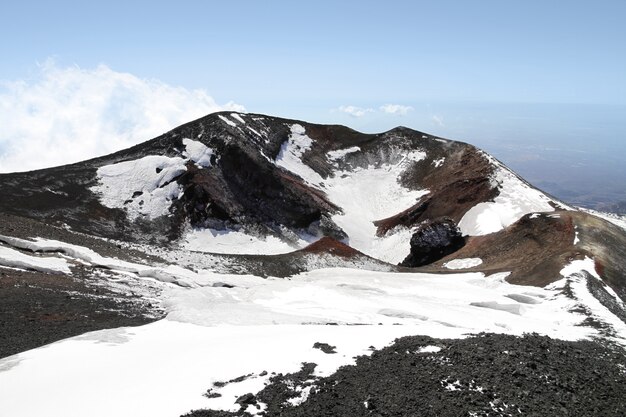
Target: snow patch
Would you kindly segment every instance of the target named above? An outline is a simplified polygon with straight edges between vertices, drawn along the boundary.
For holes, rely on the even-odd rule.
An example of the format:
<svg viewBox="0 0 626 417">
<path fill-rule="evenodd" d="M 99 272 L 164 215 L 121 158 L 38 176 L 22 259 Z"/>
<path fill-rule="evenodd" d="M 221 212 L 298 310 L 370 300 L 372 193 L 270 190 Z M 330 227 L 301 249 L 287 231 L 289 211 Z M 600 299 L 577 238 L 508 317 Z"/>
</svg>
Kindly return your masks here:
<svg viewBox="0 0 626 417">
<path fill-rule="evenodd" d="M 595 270 L 595 264 L 593 259 L 586 257 L 581 260 L 574 260 L 563 268 L 560 273 L 569 283 L 574 296 L 587 310 L 591 315 L 612 328 L 617 336 L 618 334 L 623 338 L 626 333 L 626 324 L 602 304 L 589 290 L 587 284 L 587 279 L 594 279 L 598 280 L 603 284 L 602 280 Z M 625 307 L 624 303 L 620 298 L 609 286 L 603 285 L 604 289 L 611 295 L 620 306 Z M 552 284 L 552 287 L 557 288 L 561 283 L 560 281 Z M 592 277 L 587 277 L 580 272 L 587 271 Z M 622 339 L 618 341 L 623 343 Z"/>
<path fill-rule="evenodd" d="M 295 124 L 290 126 L 291 134 L 286 142 L 283 143 L 275 161 L 276 165 L 285 169 L 297 175 L 311 185 L 319 185 L 323 180 L 321 176 L 301 160 L 302 156 L 306 151 L 310 149 L 313 143 L 312 139 L 306 135 L 305 128 L 301 125 Z"/>
<path fill-rule="evenodd" d="M 436 168 L 442 166 L 445 161 L 445 157 L 441 157 L 443 158 L 438 158 L 440 159 L 433 160 L 432 165 L 434 165 Z"/>
<path fill-rule="evenodd" d="M 247 129 L 256 135 L 260 137 L 262 137 L 262 136 L 258 131 L 253 128 L 249 126 L 246 126 Z"/>
<path fill-rule="evenodd" d="M 484 157 L 488 159 L 496 167 L 492 180 L 498 187 L 500 192 L 493 202 L 481 202 L 467 211 L 459 223 L 459 227 L 464 235 L 476 236 L 489 234 L 499 231 L 512 224 L 528 213 L 555 211 L 549 203 L 553 201 L 544 194 L 528 185 L 515 174 L 492 157 L 483 153 Z"/>
<path fill-rule="evenodd" d="M 237 124 L 226 117 L 222 115 L 218 115 L 219 118 L 224 122 L 229 125 L 233 127 L 237 127 Z"/>
<path fill-rule="evenodd" d="M 437 346 L 430 345 L 430 346 L 421 347 L 418 351 L 420 353 L 435 353 L 441 351 L 441 348 Z"/>
<path fill-rule="evenodd" d="M 626 216 L 610 213 L 602 212 L 590 209 L 579 207 L 578 209 L 585 212 L 601 218 L 625 230 L 626 230 Z"/>
<path fill-rule="evenodd" d="M 180 193 L 181 189 L 175 179 L 186 171 L 185 160 L 179 157 L 172 157 L 152 155 L 135 160 L 121 162 L 101 167 L 97 170 L 98 184 L 89 189 L 99 195 L 101 203 L 107 207 L 125 209 L 130 220 L 142 217 L 152 219 L 169 214 L 171 203 Z"/>
<path fill-rule="evenodd" d="M 336 150 L 327 152 L 326 157 L 331 161 L 336 161 L 343 158 L 347 155 L 351 153 L 357 152 L 361 150 L 359 146 L 354 146 L 349 148 Z"/>
<path fill-rule="evenodd" d="M 2 246 L 0 246 L 0 266 L 22 269 L 31 270 L 48 273 L 62 273 L 69 274 L 71 273 L 68 262 L 65 259 L 57 257 L 37 256 L 28 255 L 13 249 Z"/>
<path fill-rule="evenodd" d="M 209 148 L 201 142 L 186 138 L 182 141 L 185 147 L 185 151 L 182 153 L 185 157 L 190 159 L 194 162 L 201 167 L 211 167 L 211 158 L 214 154 L 213 149 Z"/>
<path fill-rule="evenodd" d="M 35 252 L 59 252 L 90 265 L 102 267 L 115 271 L 133 273 L 140 277 L 149 278 L 166 283 L 170 283 L 185 287 L 189 287 L 194 285 L 192 279 L 195 274 L 182 268 L 173 265 L 165 267 L 159 267 L 143 265 L 120 260 L 115 258 L 110 258 L 104 257 L 89 248 L 58 241 L 38 238 L 32 241 L 28 240 L 5 236 L 0 236 L 0 240 L 16 248 L 28 250 Z"/>
<path fill-rule="evenodd" d="M 208 228 L 206 229 L 195 229 L 185 234 L 182 245 L 182 249 L 212 253 L 237 254 L 267 254 L 265 255 L 288 253 L 303 247 L 309 243 L 301 239 L 297 245 L 291 245 L 277 237 L 269 235 L 264 237 L 260 237 L 248 234 L 242 231 L 228 230 L 217 230 Z"/>
<path fill-rule="evenodd" d="M 230 116 L 234 119 L 238 121 L 243 124 L 246 124 L 245 120 L 242 118 L 240 114 L 236 113 L 231 113 Z"/>
<path fill-rule="evenodd" d="M 475 267 L 481 265 L 483 261 L 479 258 L 463 258 L 461 259 L 455 259 L 447 262 L 443 264 L 444 267 L 450 269 L 465 269 Z"/>
</svg>

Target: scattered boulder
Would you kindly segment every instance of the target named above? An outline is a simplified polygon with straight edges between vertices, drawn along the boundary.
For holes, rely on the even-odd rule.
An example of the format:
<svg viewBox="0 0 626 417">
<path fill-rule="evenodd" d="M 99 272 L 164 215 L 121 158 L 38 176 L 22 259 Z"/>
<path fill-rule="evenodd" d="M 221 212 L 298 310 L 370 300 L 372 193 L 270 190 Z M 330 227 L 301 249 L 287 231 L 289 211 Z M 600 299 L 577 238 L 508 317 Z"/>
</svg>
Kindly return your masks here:
<svg viewBox="0 0 626 417">
<path fill-rule="evenodd" d="M 410 242 L 411 250 L 409 255 L 400 264 L 400 266 L 409 267 L 416 267 L 429 264 L 438 260 L 454 252 L 463 247 L 465 243 L 460 230 L 454 221 L 445 217 L 437 220 L 428 221 L 421 224 L 411 238 Z"/>
<path fill-rule="evenodd" d="M 318 349 L 327 354 L 335 354 L 336 352 L 336 346 L 333 346 L 327 343 L 317 342 L 315 342 L 313 346 L 314 349 Z"/>
<path fill-rule="evenodd" d="M 236 403 L 243 407 L 247 406 L 248 405 L 253 405 L 257 403 L 257 400 L 255 395 L 251 393 L 247 393 L 237 398 Z"/>
</svg>

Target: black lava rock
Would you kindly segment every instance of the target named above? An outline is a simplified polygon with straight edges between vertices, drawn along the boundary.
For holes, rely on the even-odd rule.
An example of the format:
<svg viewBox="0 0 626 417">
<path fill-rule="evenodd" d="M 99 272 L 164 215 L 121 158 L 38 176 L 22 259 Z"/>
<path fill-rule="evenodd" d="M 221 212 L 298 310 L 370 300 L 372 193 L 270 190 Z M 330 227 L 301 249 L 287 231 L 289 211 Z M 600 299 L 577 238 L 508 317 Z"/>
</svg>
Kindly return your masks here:
<svg viewBox="0 0 626 417">
<path fill-rule="evenodd" d="M 352 417 L 453 416 L 568 416 L 599 416 L 622 417 L 626 415 L 626 357 L 621 347 L 590 341 L 562 341 L 534 334 L 519 337 L 511 335 L 482 334 L 462 339 L 437 339 L 426 336 L 410 336 L 397 339 L 392 345 L 356 359 L 355 365 L 342 366 L 333 374 L 323 378 L 313 376 L 314 364 L 303 364 L 301 372 L 273 377 L 268 385 L 256 395 L 258 401 L 267 404 L 263 416 L 272 417 L 348 416 Z M 249 413 L 212 410 L 195 410 L 184 417 L 252 417 Z M 307 400 L 295 406 L 287 400 L 299 396 L 307 384 L 312 385 Z M 424 351 L 425 346 L 437 346 L 439 351 Z"/>
<path fill-rule="evenodd" d="M 430 221 L 423 223 L 413 235 L 410 240 L 411 250 L 409 255 L 400 264 L 400 266 L 409 267 L 416 267 L 432 263 L 454 252 L 463 247 L 465 243 L 461 233 L 454 221 L 448 218 L 443 218 L 438 220 Z"/>
<path fill-rule="evenodd" d="M 332 346 L 327 343 L 318 342 L 314 342 L 313 348 L 318 349 L 327 354 L 335 354 L 336 352 L 336 346 Z"/>
<path fill-rule="evenodd" d="M 257 401 L 255 395 L 251 393 L 247 393 L 237 398 L 236 403 L 244 407 L 248 405 L 252 405 L 257 403 Z"/>
</svg>

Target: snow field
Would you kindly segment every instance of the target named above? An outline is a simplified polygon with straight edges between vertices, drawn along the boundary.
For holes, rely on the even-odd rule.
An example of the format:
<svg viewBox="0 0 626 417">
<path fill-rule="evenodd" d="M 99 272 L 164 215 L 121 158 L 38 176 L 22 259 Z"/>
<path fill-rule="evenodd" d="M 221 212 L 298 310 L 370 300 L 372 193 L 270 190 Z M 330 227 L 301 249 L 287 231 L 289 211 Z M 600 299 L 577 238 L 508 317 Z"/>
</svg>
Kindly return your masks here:
<svg viewBox="0 0 626 417">
<path fill-rule="evenodd" d="M 189 285 L 184 287 L 163 283 L 162 304 L 168 313 L 166 319 L 145 326 L 98 331 L 75 337 L 0 360 L 0 414 L 15 417 L 45 414 L 53 417 L 131 415 L 169 416 L 182 414 L 194 408 L 208 407 L 236 411 L 234 401 L 239 395 L 260 390 L 269 377 L 258 376 L 262 371 L 287 373 L 298 371 L 302 362 L 316 362 L 318 375 L 328 375 L 342 365 L 354 362 L 353 356 L 368 353 L 370 344 L 380 349 L 402 335 L 429 335 L 435 337 L 458 337 L 483 331 L 516 334 L 535 332 L 562 339 L 575 340 L 599 335 L 597 330 L 579 325 L 587 317 L 569 310 L 582 301 L 599 317 L 615 326 L 608 311 L 592 298 L 569 299 L 562 294 L 558 285 L 542 289 L 512 285 L 504 281 L 506 273 L 486 277 L 481 273 L 458 273 L 444 276 L 418 273 L 389 273 L 337 268 L 312 271 L 286 279 L 218 274 L 206 271 L 192 271 L 173 266 L 161 269 L 104 258 L 88 249 L 60 242 L 15 240 L 11 243 L 34 249 L 55 249 L 82 260 L 125 269 L 135 268 L 138 274 L 159 270 Z M 248 373 L 253 375 L 239 383 L 230 384 L 218 390 L 222 397 L 209 399 L 201 395 L 217 381 L 228 381 Z M 580 271 L 593 269 L 593 260 L 574 262 L 561 272 L 570 279 Z M 329 355 L 311 347 L 317 341 L 337 346 L 337 353 Z M 619 336 L 615 340 L 626 345 L 626 329 L 615 327 Z M 358 324 L 363 326 L 328 326 L 327 323 Z M 432 351 L 433 347 L 425 346 L 418 354 Z M 584 295 L 584 285 L 574 291 Z"/>
<path fill-rule="evenodd" d="M 340 366 L 353 362 L 353 356 L 369 353 L 370 344 L 379 349 L 391 343 L 395 338 L 414 333 L 417 329 L 407 326 L 291 326 L 287 325 L 206 327 L 166 320 L 135 328 L 121 328 L 91 333 L 17 355 L 0 361 L 0 415 L 15 417 L 41 415 L 52 417 L 101 417 L 136 415 L 159 417 L 179 416 L 195 408 L 209 407 L 234 411 L 239 409 L 234 403 L 237 397 L 248 392 L 259 392 L 271 375 L 257 377 L 262 371 L 287 373 L 299 370 L 302 362 L 318 363 L 316 374 L 322 376 L 330 374 Z M 223 397 L 210 399 L 201 396 L 216 382 L 230 380 L 251 373 L 257 374 L 239 384 L 230 384 L 218 391 Z M 338 353 L 330 355 L 312 347 L 318 340 L 337 346 Z M 455 329 L 441 329 L 440 336 L 457 337 L 461 333 Z"/>
<path fill-rule="evenodd" d="M 242 231 L 228 230 L 217 230 L 208 228 L 206 229 L 194 229 L 186 233 L 181 241 L 181 248 L 201 252 L 231 254 L 264 254 L 269 255 L 286 253 L 294 251 L 307 245 L 307 241 L 300 239 L 298 243 L 294 246 L 284 241 L 277 237 L 269 235 L 264 237 L 259 237 L 248 234 Z"/>
<path fill-rule="evenodd" d="M 549 204 L 551 200 L 541 192 L 531 187 L 492 157 L 484 153 L 482 155 L 497 167 L 493 179 L 494 183 L 499 187 L 500 193 L 493 201 L 480 203 L 467 211 L 459 223 L 459 227 L 464 235 L 477 236 L 496 232 L 514 223 L 526 214 L 536 212 L 549 212 L 555 209 Z"/>
</svg>

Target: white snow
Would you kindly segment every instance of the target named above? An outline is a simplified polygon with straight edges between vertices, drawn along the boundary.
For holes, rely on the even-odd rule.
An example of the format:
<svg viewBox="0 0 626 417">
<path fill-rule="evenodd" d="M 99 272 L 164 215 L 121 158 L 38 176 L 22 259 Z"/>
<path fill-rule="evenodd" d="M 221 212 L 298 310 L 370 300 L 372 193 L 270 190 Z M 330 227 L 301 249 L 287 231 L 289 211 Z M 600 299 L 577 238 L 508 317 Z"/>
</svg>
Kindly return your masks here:
<svg viewBox="0 0 626 417">
<path fill-rule="evenodd" d="M 303 361 L 318 363 L 317 375 L 327 375 L 342 365 L 353 362 L 353 356 L 369 353 L 368 346 L 373 345 L 379 348 L 417 329 L 411 326 L 232 326 L 206 327 L 165 320 L 136 328 L 121 328 L 91 333 L 0 360 L 0 393 L 0 415 L 15 417 L 42 415 L 53 417 L 105 417 L 134 415 L 156 417 L 179 416 L 193 409 L 209 407 L 237 412 L 239 406 L 234 403 L 238 395 L 261 390 L 269 376 L 251 378 L 239 384 L 226 385 L 220 398 L 208 399 L 202 396 L 213 382 L 230 380 L 253 372 L 258 374 L 265 370 L 285 373 L 298 371 Z M 316 341 L 325 341 L 337 347 L 340 354 L 328 355 L 312 347 Z M 458 335 L 458 331 L 450 330 L 441 334 L 448 336 Z"/>
<path fill-rule="evenodd" d="M 336 161 L 343 158 L 348 154 L 360 151 L 360 147 L 356 146 L 354 146 L 349 148 L 336 150 L 327 152 L 326 156 L 327 156 L 328 159 L 332 161 Z"/>
<path fill-rule="evenodd" d="M 275 161 L 276 165 L 285 169 L 297 175 L 310 184 L 318 186 L 323 180 L 321 176 L 311 168 L 303 162 L 301 158 L 304 153 L 309 150 L 313 143 L 312 139 L 306 135 L 305 128 L 299 124 L 295 124 L 290 126 L 291 134 L 286 142 L 282 145 L 279 153 Z"/>
<path fill-rule="evenodd" d="M 602 212 L 590 209 L 579 207 L 578 209 L 587 213 L 594 215 L 603 219 L 615 225 L 620 227 L 626 231 L 626 216 L 614 214 L 615 213 L 610 213 Z"/>
<path fill-rule="evenodd" d="M 0 266 L 22 269 L 29 269 L 49 273 L 53 273 L 57 272 L 69 274 L 71 273 L 68 262 L 63 258 L 48 256 L 32 256 L 4 246 L 0 246 Z"/>
<path fill-rule="evenodd" d="M 205 229 L 194 229 L 184 235 L 182 242 L 182 249 L 212 253 L 245 254 L 278 254 L 291 252 L 307 245 L 306 241 L 300 240 L 297 245 L 291 245 L 277 237 L 269 235 L 264 237 L 260 237 L 248 234 L 243 231 L 229 230 L 217 230 L 209 228 Z"/>
<path fill-rule="evenodd" d="M 218 115 L 219 118 L 224 122 L 229 125 L 233 127 L 237 127 L 237 124 L 226 117 L 222 115 Z"/>
<path fill-rule="evenodd" d="M 427 346 L 420 348 L 418 352 L 421 353 L 435 353 L 441 351 L 441 348 L 437 346 L 430 345 L 428 346 Z"/>
<path fill-rule="evenodd" d="M 260 137 L 262 137 L 262 136 L 258 131 L 253 128 L 249 126 L 247 126 L 245 127 L 253 133 Z"/>
<path fill-rule="evenodd" d="M 459 227 L 464 235 L 477 236 L 496 232 L 514 223 L 526 214 L 536 212 L 549 212 L 555 209 L 549 204 L 551 200 L 544 194 L 528 185 L 507 168 L 486 153 L 482 155 L 488 159 L 497 167 L 492 181 L 499 186 L 500 194 L 491 202 L 480 203 L 468 210 L 459 223 Z"/>
<path fill-rule="evenodd" d="M 149 415 L 153 417 L 180 415 L 192 409 L 208 407 L 236 411 L 235 398 L 247 392 L 258 392 L 270 376 L 260 377 L 262 371 L 287 373 L 297 371 L 303 362 L 316 362 L 318 375 L 328 375 L 342 365 L 354 363 L 354 356 L 369 353 L 368 346 L 383 347 L 399 336 L 423 334 L 435 337 L 459 337 L 484 331 L 517 334 L 535 332 L 569 340 L 595 336 L 596 329 L 579 326 L 585 317 L 569 311 L 575 302 L 560 294 L 559 288 L 533 289 L 531 297 L 541 301 L 534 304 L 525 303 L 513 313 L 497 306 L 515 306 L 510 294 L 528 294 L 528 288 L 506 283 L 502 273 L 486 277 L 481 273 L 461 273 L 446 275 L 381 273 L 350 269 L 326 269 L 301 274 L 290 279 L 263 278 L 250 276 L 223 275 L 202 271 L 196 273 L 180 270 L 176 272 L 190 280 L 190 288 L 168 286 L 163 297 L 168 314 L 166 319 L 149 325 L 100 331 L 69 339 L 0 360 L 0 392 L 4 393 L 0 406 L 0 414 L 15 417 L 41 415 L 70 417 L 74 416 Z M 230 384 L 219 390 L 223 397 L 210 399 L 201 396 L 216 381 L 226 381 L 251 373 L 251 377 L 240 383 Z M 313 347 L 314 342 L 325 342 L 337 347 L 337 354 L 328 355 Z M 365 326 L 329 326 L 324 323 L 351 323 Z M 436 346 L 425 346 L 419 353 L 435 353 Z M 212 287 L 216 282 L 228 283 L 235 288 Z"/>
<path fill-rule="evenodd" d="M 230 116 L 234 119 L 238 121 L 243 124 L 246 124 L 245 120 L 242 118 L 240 114 L 236 113 L 231 113 Z"/>
<path fill-rule="evenodd" d="M 229 324 L 234 325 L 296 324 L 309 323 L 392 324 L 421 325 L 426 335 L 440 327 L 451 327 L 468 332 L 488 331 L 521 333 L 527 331 L 556 334 L 567 338 L 584 336 L 594 330 L 573 326 L 581 320 L 579 316 L 571 315 L 563 307 L 569 300 L 555 300 L 533 304 L 524 303 L 518 314 L 513 315 L 507 310 L 499 309 L 499 305 L 521 305 L 507 296 L 525 292 L 526 288 L 509 284 L 504 281 L 505 274 L 498 274 L 485 278 L 482 273 L 469 273 L 445 275 L 387 273 L 338 268 L 331 268 L 299 274 L 291 279 L 244 277 L 201 272 L 194 279 L 194 289 L 169 287 L 164 305 L 169 312 L 168 319 L 208 326 Z M 537 294 L 547 298 L 555 296 L 554 292 L 537 289 Z M 234 288 L 212 287 L 217 281 L 236 286 Z M 502 323 L 507 323 L 507 329 L 503 330 Z"/>
<path fill-rule="evenodd" d="M 611 312 L 597 299 L 591 293 L 587 287 L 587 279 L 592 279 L 601 280 L 595 269 L 595 264 L 593 259 L 586 257 L 581 260 L 575 260 L 563 268 L 560 273 L 569 283 L 575 298 L 587 309 L 590 314 L 604 323 L 610 325 L 619 338 L 626 338 L 626 324 Z M 624 308 L 625 304 L 610 287 L 604 285 L 604 289 L 614 298 L 617 304 Z M 551 285 L 552 288 L 557 288 L 564 284 L 561 280 Z M 585 271 L 589 273 L 592 277 L 586 279 L 580 272 Z M 617 341 L 623 343 L 623 339 Z"/>
<path fill-rule="evenodd" d="M 373 222 L 393 216 L 414 205 L 423 195 L 427 194 L 428 190 L 411 190 L 402 186 L 397 179 L 404 168 L 404 162 L 418 160 L 426 156 L 423 152 L 415 151 L 398 164 L 394 165 L 384 165 L 380 167 L 357 168 L 352 171 L 338 172 L 323 182 L 323 187 L 331 201 L 343 209 L 343 213 L 333 215 L 332 220 L 348 234 L 350 246 L 364 253 L 387 262 L 396 263 L 401 261 L 408 255 L 410 248 L 409 242 L 412 232 L 406 228 L 400 228 L 385 236 L 381 237 L 376 235 L 377 228 Z"/>
<path fill-rule="evenodd" d="M 443 264 L 444 267 L 450 269 L 465 269 L 474 267 L 482 264 L 482 259 L 478 258 L 463 258 L 461 259 L 455 259 L 447 262 Z"/>
<path fill-rule="evenodd" d="M 65 255 L 90 265 L 102 267 L 115 271 L 133 273 L 140 277 L 150 278 L 162 282 L 175 284 L 179 286 L 188 287 L 194 285 L 191 280 L 193 273 L 182 268 L 173 265 L 167 266 L 151 266 L 138 264 L 120 260 L 115 258 L 104 257 L 89 248 L 58 241 L 38 238 L 34 240 L 27 240 L 0 235 L 0 240 L 16 248 L 40 252 L 59 252 Z"/>
<path fill-rule="evenodd" d="M 211 167 L 211 158 L 214 154 L 213 149 L 209 148 L 201 142 L 186 138 L 182 140 L 186 150 L 182 153 L 185 157 L 190 159 L 195 162 L 198 166 L 203 167 Z"/>
<path fill-rule="evenodd" d="M 135 160 L 127 161 L 101 167 L 97 171 L 99 183 L 90 190 L 99 195 L 101 203 L 107 207 L 125 209 L 129 218 L 133 220 L 141 216 L 151 219 L 169 214 L 170 202 L 180 194 L 180 186 L 174 179 L 186 171 L 185 160 L 179 157 L 172 157 L 152 155 Z"/>
<path fill-rule="evenodd" d="M 97 170 L 98 184 L 90 188 L 92 192 L 98 194 L 102 204 L 107 207 L 125 209 L 130 220 L 134 220 L 141 216 L 151 219 L 169 214 L 169 210 L 173 200 L 178 198 L 182 189 L 175 179 L 187 170 L 186 164 L 190 159 L 199 167 L 210 167 L 214 151 L 202 143 L 185 137 L 182 142 L 185 147 L 182 155 L 186 158 L 151 155 L 135 160 L 121 162 L 101 167 Z"/>
<path fill-rule="evenodd" d="M 441 157 L 443 158 L 438 158 L 440 159 L 433 160 L 432 165 L 434 165 L 436 167 L 440 167 L 445 161 L 445 157 Z"/>
</svg>

